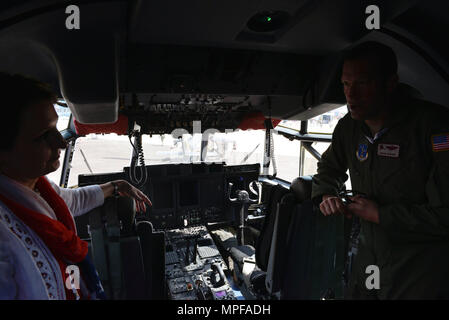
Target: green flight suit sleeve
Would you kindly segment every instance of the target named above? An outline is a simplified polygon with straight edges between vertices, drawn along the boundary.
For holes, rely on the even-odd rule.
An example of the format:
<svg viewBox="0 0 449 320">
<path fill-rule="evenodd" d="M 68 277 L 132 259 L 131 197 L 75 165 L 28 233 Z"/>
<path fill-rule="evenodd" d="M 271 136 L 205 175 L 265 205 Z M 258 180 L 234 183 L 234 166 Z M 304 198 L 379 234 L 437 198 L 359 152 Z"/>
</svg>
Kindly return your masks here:
<svg viewBox="0 0 449 320">
<path fill-rule="evenodd" d="M 321 159 L 318 163 L 317 168 L 317 174 L 314 175 L 312 181 L 312 199 L 316 201 L 326 194 L 333 195 L 337 195 L 341 189 L 348 177 L 346 173 L 348 167 L 347 160 L 345 153 L 344 139 L 345 139 L 344 131 L 346 117 L 339 121 L 334 131 L 331 144 L 323 154 Z"/>
<path fill-rule="evenodd" d="M 432 135 L 440 135 L 449 134 L 449 125 L 447 121 L 449 118 L 449 113 L 445 110 L 440 112 L 436 112 L 434 116 L 427 118 L 426 141 L 427 152 L 431 153 L 433 161 L 426 186 L 426 194 L 428 202 L 424 204 L 417 205 L 402 203 L 398 203 L 386 205 L 379 208 L 379 223 L 389 235 L 390 239 L 396 242 L 405 242 L 440 241 L 449 239 L 449 150 L 445 151 L 434 151 L 432 147 Z"/>
</svg>

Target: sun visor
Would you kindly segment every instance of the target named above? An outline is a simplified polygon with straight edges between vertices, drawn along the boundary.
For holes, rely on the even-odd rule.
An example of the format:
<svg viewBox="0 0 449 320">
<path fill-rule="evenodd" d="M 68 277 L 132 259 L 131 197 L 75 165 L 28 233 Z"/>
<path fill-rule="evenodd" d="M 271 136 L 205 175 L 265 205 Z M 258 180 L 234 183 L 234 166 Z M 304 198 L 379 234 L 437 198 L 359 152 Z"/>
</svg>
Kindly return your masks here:
<svg viewBox="0 0 449 320">
<path fill-rule="evenodd" d="M 265 129 L 265 127 L 264 122 L 266 118 L 263 114 L 262 112 L 254 112 L 244 116 L 238 127 L 238 129 L 245 130 L 253 129 L 254 130 L 261 129 Z M 272 119 L 273 128 L 277 126 L 280 123 L 281 119 Z"/>
<path fill-rule="evenodd" d="M 102 134 L 115 133 L 120 135 L 124 135 L 128 133 L 129 118 L 121 113 L 115 123 L 95 124 L 85 124 L 81 123 L 74 119 L 74 123 L 77 134 L 82 136 L 93 133 L 98 134 Z M 265 122 L 266 118 L 262 112 L 254 112 L 244 116 L 239 125 L 237 129 L 244 130 L 252 130 L 265 129 L 264 120 Z M 282 120 L 273 118 L 272 120 L 273 128 L 277 126 Z"/>
<path fill-rule="evenodd" d="M 102 134 L 115 133 L 119 135 L 126 135 L 128 131 L 128 117 L 124 115 L 118 115 L 118 119 L 115 123 L 95 124 L 83 124 L 74 119 L 74 123 L 76 131 L 78 135 L 82 136 L 93 133 L 98 134 Z"/>
</svg>

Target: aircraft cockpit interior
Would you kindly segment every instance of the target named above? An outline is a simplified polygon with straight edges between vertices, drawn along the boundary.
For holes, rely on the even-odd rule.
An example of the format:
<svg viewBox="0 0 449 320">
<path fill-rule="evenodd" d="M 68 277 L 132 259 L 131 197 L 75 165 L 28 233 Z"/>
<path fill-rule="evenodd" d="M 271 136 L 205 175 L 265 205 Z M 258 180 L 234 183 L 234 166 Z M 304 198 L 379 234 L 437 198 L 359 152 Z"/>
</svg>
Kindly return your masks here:
<svg viewBox="0 0 449 320">
<path fill-rule="evenodd" d="M 305 0 L 221 1 L 150 1 L 132 0 L 98 1 L 33 0 L 0 2 L 0 72 L 29 76 L 50 85 L 58 97 L 54 107 L 59 117 L 58 130 L 67 144 L 59 160 L 61 165 L 46 177 L 62 188 L 73 189 L 123 180 L 136 188 L 151 200 L 152 205 L 140 211 L 133 199 L 115 192 L 102 205 L 74 218 L 77 236 L 88 245 L 88 253 L 109 300 L 329 300 L 346 298 L 359 242 L 360 222 L 340 215 L 325 216 L 312 196 L 312 186 L 325 154 L 333 152 L 337 134 L 356 146 L 332 163 L 332 168 L 345 165 L 346 177 L 332 193 L 346 205 L 354 195 L 365 196 L 358 188 L 364 185 L 374 198 L 385 193 L 385 203 L 393 195 L 411 202 L 421 197 L 440 204 L 446 201 L 422 182 L 419 196 L 404 196 L 410 178 L 425 180 L 415 167 L 428 158 L 409 161 L 401 156 L 425 138 L 411 139 L 428 128 L 416 126 L 406 143 L 400 146 L 396 140 L 372 148 L 389 128 L 372 132 L 360 123 L 361 140 L 356 142 L 355 125 L 343 133 L 342 122 L 356 119 L 351 112 L 360 105 L 347 101 L 351 92 L 365 89 L 372 80 L 356 81 L 350 92 L 342 67 L 348 50 L 366 42 L 375 42 L 391 48 L 397 56 L 397 92 L 403 97 L 449 107 L 449 54 L 447 43 L 449 2 L 436 0 L 314 1 Z M 449 134 L 436 132 L 427 150 L 435 150 L 435 159 L 449 149 Z M 389 167 L 383 175 L 375 175 L 371 181 L 360 177 L 387 163 Z M 405 177 L 390 189 L 384 188 L 394 176 L 392 167 Z M 411 114 L 408 109 L 397 116 L 398 123 Z M 432 223 L 439 212 L 439 206 L 427 216 Z M 427 242 L 442 238 L 431 233 Z M 410 227 L 413 239 L 417 223 Z M 418 110 L 424 120 L 427 110 Z M 435 193 L 430 196 L 421 196 L 430 190 Z M 438 175 L 436 182 L 447 183 Z M 401 242 L 393 249 L 400 252 Z M 400 158 L 400 164 L 391 161 Z"/>
<path fill-rule="evenodd" d="M 255 253 L 258 237 L 263 226 L 267 208 L 267 194 L 272 186 L 263 186 L 259 180 L 261 163 L 234 165 L 218 162 L 199 161 L 190 163 L 145 165 L 145 156 L 142 147 L 142 134 L 155 129 L 141 120 L 154 110 L 150 110 L 145 113 L 128 113 L 128 121 L 124 122 L 132 149 L 131 164 L 119 172 L 96 174 L 79 174 L 78 187 L 108 182 L 112 180 L 123 179 L 135 185 L 150 198 L 153 204 L 145 214 L 137 215 L 132 200 L 121 198 L 108 199 L 102 207 L 94 209 L 91 213 L 76 218 L 78 235 L 89 242 L 92 258 L 99 271 L 103 286 L 116 298 L 144 298 L 186 300 L 231 300 L 260 298 L 257 293 L 251 291 L 252 286 L 242 293 L 240 286 L 244 285 L 243 269 L 239 270 L 245 264 L 245 270 L 256 267 Z M 82 133 L 124 129 L 110 128 L 106 126 L 84 125 L 74 121 L 75 130 Z M 207 143 L 202 143 L 201 155 L 204 159 L 208 150 Z M 268 151 L 265 167 L 269 168 L 271 156 Z M 263 121 L 255 119 L 253 125 L 264 126 Z M 114 272 L 124 274 L 122 279 L 114 278 Z M 113 270 L 114 265 L 125 269 Z M 170 128 L 163 128 L 165 133 Z M 113 290 L 118 286 L 118 292 Z M 267 143 L 273 142 L 268 138 Z"/>
</svg>

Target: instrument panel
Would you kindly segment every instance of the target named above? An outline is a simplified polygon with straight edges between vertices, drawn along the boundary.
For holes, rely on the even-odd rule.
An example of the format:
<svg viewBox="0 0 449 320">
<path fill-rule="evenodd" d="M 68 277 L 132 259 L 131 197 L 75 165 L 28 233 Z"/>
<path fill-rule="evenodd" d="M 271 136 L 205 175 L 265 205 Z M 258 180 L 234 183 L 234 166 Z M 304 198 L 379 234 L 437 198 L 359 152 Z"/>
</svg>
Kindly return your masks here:
<svg viewBox="0 0 449 320">
<path fill-rule="evenodd" d="M 227 194 L 227 187 L 229 183 L 233 183 L 233 190 L 242 189 L 247 189 L 250 182 L 258 179 L 260 168 L 260 164 L 230 166 L 223 164 L 215 164 L 196 163 L 192 164 L 182 164 L 152 165 L 146 166 L 148 180 L 140 189 L 151 199 L 153 206 L 148 209 L 147 215 L 156 230 L 166 230 L 221 221 L 235 221 L 235 209 L 229 202 Z M 84 175 L 79 175 L 79 186 L 103 183 L 117 179 L 123 179 L 129 181 L 129 167 L 125 167 L 123 172 L 106 174 Z"/>
<path fill-rule="evenodd" d="M 182 228 L 194 225 L 205 224 L 210 222 L 234 220 L 234 213 L 227 200 L 227 183 L 231 182 L 237 182 L 236 187 L 242 187 L 257 179 L 259 174 L 259 165 L 229 166 L 222 164 L 182 164 L 177 165 L 151 166 L 149 170 L 150 183 L 147 190 L 150 198 L 154 204 L 150 211 L 149 217 L 155 228 L 165 230 L 165 229 Z"/>
</svg>

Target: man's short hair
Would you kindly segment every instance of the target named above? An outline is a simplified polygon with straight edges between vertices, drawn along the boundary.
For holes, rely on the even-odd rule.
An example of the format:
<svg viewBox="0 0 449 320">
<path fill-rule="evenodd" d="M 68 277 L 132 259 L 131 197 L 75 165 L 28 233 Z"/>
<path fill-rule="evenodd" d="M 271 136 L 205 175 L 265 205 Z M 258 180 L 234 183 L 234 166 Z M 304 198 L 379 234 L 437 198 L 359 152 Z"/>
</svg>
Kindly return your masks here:
<svg viewBox="0 0 449 320">
<path fill-rule="evenodd" d="M 393 75 L 397 74 L 398 64 L 396 55 L 392 48 L 381 43 L 376 42 L 372 41 L 368 41 L 360 44 L 346 51 L 343 57 L 343 61 L 360 59 L 363 58 L 370 58 L 374 59 L 378 62 L 379 66 L 378 66 L 382 76 L 385 78 L 387 78 Z"/>
<path fill-rule="evenodd" d="M 20 129 L 20 120 L 22 114 L 29 106 L 46 101 L 51 103 L 55 103 L 57 99 L 56 95 L 51 89 L 49 85 L 32 78 L 17 74 L 11 74 L 0 71 L 0 150 L 9 150 L 13 148 L 15 141 Z"/>
</svg>

